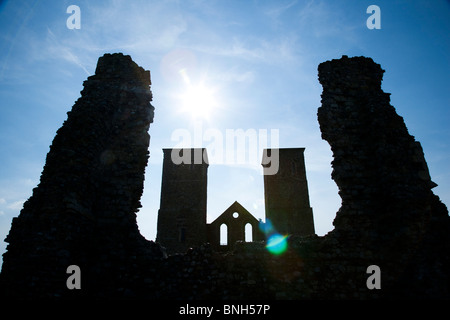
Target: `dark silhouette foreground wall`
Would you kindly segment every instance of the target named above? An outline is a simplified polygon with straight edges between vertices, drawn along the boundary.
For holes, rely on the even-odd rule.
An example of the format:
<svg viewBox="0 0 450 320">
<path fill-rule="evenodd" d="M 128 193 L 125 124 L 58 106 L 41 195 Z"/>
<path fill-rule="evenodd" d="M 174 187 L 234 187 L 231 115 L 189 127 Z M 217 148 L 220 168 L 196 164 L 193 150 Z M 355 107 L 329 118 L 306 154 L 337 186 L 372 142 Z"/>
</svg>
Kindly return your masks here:
<svg viewBox="0 0 450 320">
<path fill-rule="evenodd" d="M 0 281 L 4 294 L 15 296 L 64 296 L 66 289 L 67 267 L 72 264 L 80 266 L 84 278 L 82 290 L 112 290 L 122 282 L 129 282 L 128 274 L 134 273 L 133 261 L 140 255 L 150 255 L 153 247 L 139 232 L 136 222 L 136 213 L 141 206 L 140 199 L 143 189 L 144 173 L 148 158 L 149 136 L 147 132 L 153 119 L 152 94 L 150 90 L 150 73 L 135 64 L 130 57 L 119 54 L 107 54 L 99 59 L 95 73 L 85 81 L 81 96 L 75 103 L 62 127 L 58 130 L 48 153 L 39 184 L 25 204 L 19 216 L 13 220 L 11 229 L 5 241 L 9 243 L 4 257 Z"/>
<path fill-rule="evenodd" d="M 290 237 L 286 253 L 276 256 L 266 251 L 264 242 L 237 243 L 233 252 L 221 253 L 213 251 L 207 243 L 189 250 L 185 253 L 167 257 L 159 245 L 146 240 L 139 234 L 135 217 L 141 195 L 144 170 L 148 156 L 148 128 L 154 114 L 150 104 L 149 73 L 134 64 L 129 57 L 118 54 L 100 57 L 95 75 L 87 80 L 81 97 L 76 103 L 52 144 L 40 182 L 18 217 L 14 219 L 11 230 L 6 240 L 9 244 L 5 254 L 0 281 L 1 295 L 8 297 L 80 297 L 195 299 L 310 299 L 425 298 L 450 298 L 449 273 L 450 232 L 448 211 L 431 189 L 435 184 L 431 181 L 421 147 L 408 132 L 403 120 L 389 103 L 389 95 L 380 89 L 384 70 L 370 58 L 358 57 L 328 61 L 319 65 L 319 80 L 323 87 L 322 104 L 317 113 L 323 139 L 329 142 L 334 156 L 332 177 L 338 185 L 342 203 L 334 221 L 335 229 L 325 236 Z M 82 284 L 81 290 L 68 290 L 66 286 L 66 267 L 72 264 L 80 265 Z M 368 289 L 366 284 L 370 264 L 381 268 L 381 289 Z"/>
</svg>

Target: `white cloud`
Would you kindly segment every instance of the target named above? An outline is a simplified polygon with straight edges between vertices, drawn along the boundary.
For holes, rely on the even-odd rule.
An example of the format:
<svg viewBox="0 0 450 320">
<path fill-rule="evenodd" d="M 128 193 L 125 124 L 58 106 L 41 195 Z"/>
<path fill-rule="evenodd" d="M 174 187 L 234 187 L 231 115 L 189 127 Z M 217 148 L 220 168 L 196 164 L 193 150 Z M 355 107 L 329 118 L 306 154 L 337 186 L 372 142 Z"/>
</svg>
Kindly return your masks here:
<svg viewBox="0 0 450 320">
<path fill-rule="evenodd" d="M 25 201 L 26 200 L 17 200 L 19 201 L 15 201 L 8 205 L 7 208 L 13 210 L 21 210 Z"/>
</svg>

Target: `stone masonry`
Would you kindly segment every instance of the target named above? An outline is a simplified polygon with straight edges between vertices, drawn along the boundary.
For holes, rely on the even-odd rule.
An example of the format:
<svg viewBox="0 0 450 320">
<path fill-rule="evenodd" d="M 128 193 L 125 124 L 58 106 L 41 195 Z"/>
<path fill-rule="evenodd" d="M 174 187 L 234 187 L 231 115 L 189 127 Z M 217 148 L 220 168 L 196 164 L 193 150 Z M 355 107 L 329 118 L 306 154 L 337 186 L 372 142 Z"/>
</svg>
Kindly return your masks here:
<svg viewBox="0 0 450 320">
<path fill-rule="evenodd" d="M 384 70 L 370 58 L 344 56 L 340 59 L 325 62 L 319 65 L 319 80 L 323 87 L 322 104 L 317 113 L 323 139 L 329 142 L 334 156 L 332 177 L 338 186 L 342 204 L 334 221 L 335 230 L 326 238 L 333 237 L 349 250 L 360 252 L 383 270 L 384 287 L 389 295 L 399 294 L 426 295 L 426 290 L 434 291 L 439 281 L 448 282 L 449 252 L 449 218 L 447 208 L 431 190 L 436 184 L 431 181 L 421 145 L 409 133 L 402 118 L 389 103 L 391 95 L 380 90 Z M 449 293 L 447 284 L 441 293 Z"/>
<path fill-rule="evenodd" d="M 0 297 L 87 297 L 163 299 L 309 299 L 450 298 L 450 221 L 447 208 L 431 190 L 435 185 L 431 180 L 421 146 L 409 133 L 403 120 L 390 104 L 389 95 L 380 89 L 384 70 L 369 57 L 344 57 L 319 64 L 319 81 L 323 86 L 322 103 L 318 111 L 318 119 L 323 138 L 329 143 L 333 153 L 332 176 L 338 187 L 343 202 L 334 220 L 335 229 L 324 236 L 290 236 L 286 252 L 274 256 L 265 249 L 265 241 L 237 242 L 232 252 L 217 252 L 207 243 L 187 249 L 186 253 L 166 256 L 158 244 L 146 240 L 139 234 L 135 214 L 139 207 L 144 171 L 148 156 L 148 127 L 153 118 L 153 108 L 150 104 L 149 73 L 136 65 L 128 56 L 108 54 L 99 59 L 96 74 L 86 80 L 82 94 L 53 141 L 39 184 L 17 218 L 13 220 L 0 278 Z M 66 267 L 72 264 L 79 265 L 82 271 L 82 290 L 67 290 L 66 285 Z M 367 268 L 373 264 L 381 269 L 381 289 L 369 289 Z"/>
<path fill-rule="evenodd" d="M 192 149 L 163 149 L 164 154 L 162 179 L 160 208 L 158 213 L 157 232 L 157 242 L 166 248 L 168 254 L 177 253 L 183 253 L 193 246 L 199 246 L 207 241 L 207 173 L 208 165 L 206 149 L 198 148 Z M 184 157 L 187 161 L 176 164 L 172 160 L 175 156 L 175 152 L 179 158 Z"/>
<path fill-rule="evenodd" d="M 305 148 L 281 148 L 279 149 L 265 149 L 263 155 L 263 164 L 264 170 L 267 165 L 267 153 L 277 152 L 279 160 L 277 174 L 264 174 L 264 185 L 265 207 L 266 217 L 278 232 L 282 234 L 293 234 L 303 236 L 314 235 L 315 231 L 312 208 L 310 207 L 309 196 L 304 155 Z"/>
<path fill-rule="evenodd" d="M 98 62 L 95 74 L 85 81 L 81 96 L 75 103 L 62 127 L 58 130 L 48 153 L 39 184 L 25 204 L 19 216 L 13 219 L 12 227 L 5 241 L 9 243 L 4 258 L 1 276 L 2 288 L 7 295 L 53 297 L 69 293 L 65 285 L 67 267 L 72 264 L 80 266 L 83 271 L 83 287 L 85 291 L 109 288 L 121 282 L 132 269 L 132 262 L 140 255 L 147 255 L 152 249 L 151 244 L 140 235 L 136 221 L 136 213 L 141 206 L 140 199 L 143 189 L 144 173 L 149 155 L 148 149 L 150 136 L 147 132 L 153 119 L 154 108 L 150 103 L 152 96 L 150 89 L 150 73 L 134 63 L 129 56 L 118 54 L 105 54 Z M 118 283 L 112 284 L 110 278 L 116 279 Z M 114 288 L 108 295 L 114 295 Z"/>
<path fill-rule="evenodd" d="M 250 224 L 252 239 L 257 240 L 265 239 L 260 229 L 264 226 L 248 211 L 236 202 L 211 223 L 207 225 L 207 186 L 208 160 L 206 148 L 185 148 L 183 149 L 163 149 L 164 156 L 161 189 L 161 200 L 158 214 L 157 233 L 156 241 L 166 249 L 167 254 L 184 253 L 189 248 L 209 242 L 214 250 L 227 251 L 234 247 L 235 241 L 245 241 L 245 225 Z M 315 234 L 312 210 L 309 203 L 309 198 L 304 157 L 304 148 L 278 148 L 276 149 L 265 149 L 262 162 L 265 172 L 267 167 L 277 166 L 278 172 L 264 175 L 264 186 L 266 217 L 266 221 L 270 221 L 271 228 L 280 234 L 306 236 Z M 223 236 L 227 239 L 226 244 L 220 244 L 220 230 L 224 226 L 226 231 Z M 277 164 L 271 164 L 272 153 L 277 155 Z"/>
</svg>

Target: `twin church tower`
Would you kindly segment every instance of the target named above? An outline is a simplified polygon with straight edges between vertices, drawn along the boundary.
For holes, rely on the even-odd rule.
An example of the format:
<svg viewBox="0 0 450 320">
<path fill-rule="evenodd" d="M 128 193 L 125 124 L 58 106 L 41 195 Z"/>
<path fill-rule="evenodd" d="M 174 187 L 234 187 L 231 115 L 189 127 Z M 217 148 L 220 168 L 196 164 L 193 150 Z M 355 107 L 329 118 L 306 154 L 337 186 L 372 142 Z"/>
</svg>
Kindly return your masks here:
<svg viewBox="0 0 450 320">
<path fill-rule="evenodd" d="M 252 241 L 265 240 L 264 235 L 260 229 L 260 222 L 236 201 L 216 219 L 211 224 L 207 224 L 207 181 L 208 161 L 206 149 L 196 148 L 187 149 L 163 149 L 164 156 L 163 165 L 160 208 L 158 214 L 157 236 L 156 241 L 166 248 L 168 254 L 183 253 L 189 248 L 209 242 L 215 250 L 229 250 L 236 241 Z M 278 149 L 265 149 L 263 154 L 265 207 L 266 221 L 270 221 L 274 230 L 281 234 L 307 236 L 315 233 L 312 209 L 310 206 L 304 158 L 304 148 L 282 148 Z M 274 160 L 273 152 L 277 152 L 278 170 L 274 170 L 269 163 Z M 225 230 L 227 235 L 225 243 L 220 243 L 220 234 Z M 178 164 L 174 159 L 174 155 L 179 158 L 192 159 Z M 246 229 L 251 235 L 246 237 Z M 270 168 L 271 173 L 265 171 Z"/>
</svg>

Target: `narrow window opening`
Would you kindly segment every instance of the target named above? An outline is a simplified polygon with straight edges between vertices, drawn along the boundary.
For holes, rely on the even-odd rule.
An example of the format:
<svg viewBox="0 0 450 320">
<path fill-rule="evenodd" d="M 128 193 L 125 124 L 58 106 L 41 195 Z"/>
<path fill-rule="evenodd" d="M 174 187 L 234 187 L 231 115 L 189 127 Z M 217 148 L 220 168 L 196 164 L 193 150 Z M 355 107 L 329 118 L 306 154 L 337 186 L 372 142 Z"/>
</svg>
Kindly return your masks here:
<svg viewBox="0 0 450 320">
<path fill-rule="evenodd" d="M 251 224 L 249 223 L 248 222 L 245 226 L 245 242 L 252 242 L 253 240 L 253 228 Z"/>
<path fill-rule="evenodd" d="M 228 228 L 226 224 L 222 224 L 220 227 L 220 245 L 228 245 Z"/>
</svg>

